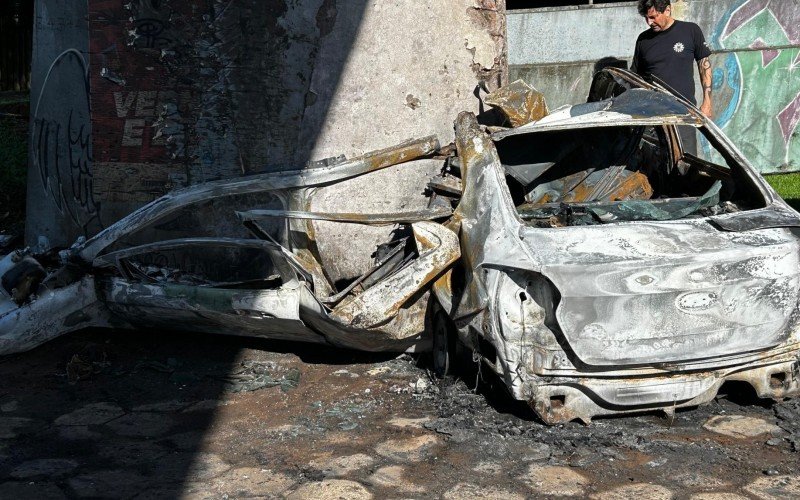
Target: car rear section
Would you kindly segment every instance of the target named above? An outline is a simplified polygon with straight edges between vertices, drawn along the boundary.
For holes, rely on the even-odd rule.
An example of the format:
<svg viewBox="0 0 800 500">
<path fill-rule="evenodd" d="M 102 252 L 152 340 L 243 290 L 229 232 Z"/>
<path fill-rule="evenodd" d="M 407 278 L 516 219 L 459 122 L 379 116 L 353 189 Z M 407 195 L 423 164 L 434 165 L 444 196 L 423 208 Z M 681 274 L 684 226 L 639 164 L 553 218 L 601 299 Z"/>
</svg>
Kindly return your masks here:
<svg viewBox="0 0 800 500">
<path fill-rule="evenodd" d="M 800 287 L 800 244 L 789 228 L 772 228 L 739 233 L 722 231 L 703 219 L 685 222 L 616 224 L 612 226 L 569 228 L 553 231 L 527 229 L 522 231 L 522 240 L 531 242 L 531 251 L 539 261 L 536 270 L 515 269 L 498 278 L 494 316 L 503 337 L 518 343 L 517 370 L 523 380 L 516 396 L 531 400 L 537 412 L 550 423 L 578 418 L 588 422 L 593 416 L 658 408 L 666 410 L 708 402 L 726 380 L 748 381 L 760 396 L 778 398 L 796 394 L 800 390 L 798 368 L 797 306 Z"/>
<path fill-rule="evenodd" d="M 800 216 L 780 199 L 719 130 L 690 105 L 660 89 L 618 88 L 608 99 L 560 109 L 525 125 L 485 133 L 471 116 L 461 115 L 455 126 L 463 193 L 456 213 L 462 241 L 463 270 L 435 289 L 441 302 L 447 305 L 460 339 L 503 379 L 515 399 L 527 401 L 545 422 L 552 424 L 578 419 L 588 423 L 597 416 L 659 410 L 670 412 L 710 401 L 726 381 L 748 382 L 762 398 L 781 398 L 800 394 L 798 311 L 800 288 Z M 683 151 L 677 127 L 695 127 L 713 153 L 697 156 Z"/>
</svg>

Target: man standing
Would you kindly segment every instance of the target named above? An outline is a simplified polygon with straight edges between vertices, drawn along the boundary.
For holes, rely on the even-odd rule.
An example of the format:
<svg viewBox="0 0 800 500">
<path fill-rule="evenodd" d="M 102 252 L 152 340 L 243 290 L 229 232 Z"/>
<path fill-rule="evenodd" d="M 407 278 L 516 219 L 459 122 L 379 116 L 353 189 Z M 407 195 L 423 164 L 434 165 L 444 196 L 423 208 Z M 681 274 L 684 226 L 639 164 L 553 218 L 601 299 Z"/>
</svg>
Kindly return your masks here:
<svg viewBox="0 0 800 500">
<path fill-rule="evenodd" d="M 693 66 L 696 61 L 699 72 L 703 91 L 703 99 L 699 110 L 707 117 L 712 118 L 712 70 L 709 58 L 711 53 L 700 28 L 696 24 L 677 20 L 672 17 L 671 0 L 638 0 L 638 11 L 645 19 L 650 29 L 640 34 L 637 40 L 631 70 L 646 78 L 657 77 L 692 103 L 696 105 L 694 74 Z M 693 129 L 681 133 L 685 150 L 692 153 L 696 152 L 696 137 Z"/>
</svg>

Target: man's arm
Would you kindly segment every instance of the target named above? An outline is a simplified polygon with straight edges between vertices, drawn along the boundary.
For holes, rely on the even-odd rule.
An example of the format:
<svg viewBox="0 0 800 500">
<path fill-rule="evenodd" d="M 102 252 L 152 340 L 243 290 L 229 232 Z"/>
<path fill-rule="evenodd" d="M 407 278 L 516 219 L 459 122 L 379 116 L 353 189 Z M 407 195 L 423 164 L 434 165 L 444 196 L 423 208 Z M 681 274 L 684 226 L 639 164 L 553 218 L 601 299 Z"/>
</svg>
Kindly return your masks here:
<svg viewBox="0 0 800 500">
<path fill-rule="evenodd" d="M 707 56 L 697 61 L 697 69 L 700 73 L 700 83 L 703 87 L 703 102 L 700 106 L 700 111 L 709 118 L 713 118 L 711 108 L 711 84 L 712 80 L 711 73 L 711 61 Z"/>
<path fill-rule="evenodd" d="M 713 118 L 712 113 L 712 68 L 709 56 L 701 59 L 697 62 L 703 93 L 703 98 L 700 110 L 706 117 Z"/>
<path fill-rule="evenodd" d="M 698 68 L 701 84 L 703 91 L 703 99 L 700 110 L 707 118 L 713 118 L 712 113 L 712 84 L 713 80 L 711 63 L 709 58 L 712 54 L 710 47 L 706 41 L 701 29 L 696 24 L 692 23 L 691 26 L 693 30 L 694 46 L 694 53 Z"/>
</svg>

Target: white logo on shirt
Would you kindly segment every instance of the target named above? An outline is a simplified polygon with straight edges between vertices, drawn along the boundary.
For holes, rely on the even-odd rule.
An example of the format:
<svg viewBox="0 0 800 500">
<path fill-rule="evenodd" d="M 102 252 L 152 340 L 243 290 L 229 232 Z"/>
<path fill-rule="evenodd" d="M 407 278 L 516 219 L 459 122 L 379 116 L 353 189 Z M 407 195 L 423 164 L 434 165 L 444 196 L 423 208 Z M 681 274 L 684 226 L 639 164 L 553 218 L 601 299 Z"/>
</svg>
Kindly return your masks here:
<svg viewBox="0 0 800 500">
<path fill-rule="evenodd" d="M 684 51 L 685 47 L 683 43 L 679 42 L 675 44 L 673 48 L 676 53 L 680 53 Z"/>
</svg>

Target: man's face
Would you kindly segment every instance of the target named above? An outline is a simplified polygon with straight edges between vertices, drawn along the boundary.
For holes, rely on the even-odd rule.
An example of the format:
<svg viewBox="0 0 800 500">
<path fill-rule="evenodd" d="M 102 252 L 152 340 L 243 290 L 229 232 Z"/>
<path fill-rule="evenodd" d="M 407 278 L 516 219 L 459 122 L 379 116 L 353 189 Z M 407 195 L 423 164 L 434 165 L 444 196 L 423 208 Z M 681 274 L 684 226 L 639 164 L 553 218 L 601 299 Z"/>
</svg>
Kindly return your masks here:
<svg viewBox="0 0 800 500">
<path fill-rule="evenodd" d="M 645 20 L 652 30 L 658 32 L 667 29 L 671 24 L 672 19 L 671 14 L 671 6 L 667 6 L 664 12 L 658 12 L 655 8 L 651 7 L 645 17 Z"/>
</svg>

